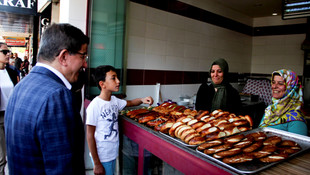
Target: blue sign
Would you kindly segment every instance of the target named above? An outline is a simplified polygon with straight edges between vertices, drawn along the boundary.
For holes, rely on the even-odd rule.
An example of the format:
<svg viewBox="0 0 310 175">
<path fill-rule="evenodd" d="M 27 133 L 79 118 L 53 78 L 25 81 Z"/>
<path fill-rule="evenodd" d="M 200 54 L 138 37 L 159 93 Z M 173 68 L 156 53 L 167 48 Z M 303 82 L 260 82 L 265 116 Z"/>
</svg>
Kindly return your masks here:
<svg viewBox="0 0 310 175">
<path fill-rule="evenodd" d="M 14 13 L 29 15 L 37 15 L 37 0 L 0 0 L 0 11 Z"/>
</svg>

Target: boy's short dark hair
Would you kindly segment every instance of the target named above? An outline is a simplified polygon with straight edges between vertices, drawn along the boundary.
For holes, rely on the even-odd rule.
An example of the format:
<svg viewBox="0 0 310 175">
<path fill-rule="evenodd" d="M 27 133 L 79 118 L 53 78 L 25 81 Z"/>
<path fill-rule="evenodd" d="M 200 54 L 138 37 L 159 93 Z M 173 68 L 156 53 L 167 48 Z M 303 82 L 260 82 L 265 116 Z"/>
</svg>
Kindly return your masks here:
<svg viewBox="0 0 310 175">
<path fill-rule="evenodd" d="M 100 91 L 101 89 L 101 88 L 99 84 L 100 81 L 105 81 L 106 79 L 106 74 L 110 71 L 116 72 L 116 70 L 113 66 L 107 65 L 101 65 L 103 66 L 98 66 L 95 70 L 94 75 L 94 79 L 98 88 L 99 88 Z"/>
</svg>

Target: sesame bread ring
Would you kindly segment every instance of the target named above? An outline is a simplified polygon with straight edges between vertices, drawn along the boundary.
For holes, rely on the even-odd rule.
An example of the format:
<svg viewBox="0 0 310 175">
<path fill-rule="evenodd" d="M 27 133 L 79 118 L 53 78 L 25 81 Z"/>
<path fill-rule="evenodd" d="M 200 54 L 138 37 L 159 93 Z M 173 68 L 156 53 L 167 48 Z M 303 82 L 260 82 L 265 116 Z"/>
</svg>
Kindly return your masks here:
<svg viewBox="0 0 310 175">
<path fill-rule="evenodd" d="M 203 130 L 211 127 L 212 125 L 209 123 L 207 123 L 205 124 L 195 130 L 198 132 L 201 132 Z"/>
<path fill-rule="evenodd" d="M 210 111 L 206 111 L 200 110 L 202 111 L 198 111 L 198 113 L 196 117 L 196 119 L 200 120 L 200 119 L 210 113 L 208 112 Z"/>
<path fill-rule="evenodd" d="M 264 157 L 265 157 L 272 154 L 271 152 L 264 151 L 260 150 L 262 151 L 253 152 L 250 154 L 254 156 L 254 158 L 258 159 Z"/>
<path fill-rule="evenodd" d="M 197 136 L 193 138 L 187 143 L 190 145 L 197 145 L 201 144 L 205 142 L 205 138 L 200 136 Z"/>
<path fill-rule="evenodd" d="M 299 145 L 295 142 L 290 140 L 286 140 L 282 141 L 279 145 L 280 146 L 287 146 L 290 147 L 297 146 Z"/>
<path fill-rule="evenodd" d="M 221 131 L 222 129 L 222 131 L 228 128 L 231 128 L 235 126 L 231 123 L 222 123 L 217 126 Z"/>
<path fill-rule="evenodd" d="M 247 147 L 242 150 L 243 152 L 248 153 L 252 152 L 262 147 L 263 143 L 262 141 L 258 141 L 260 142 L 256 142 L 251 145 Z"/>
<path fill-rule="evenodd" d="M 233 126 L 235 127 L 230 127 L 225 129 L 224 132 L 225 132 L 227 136 L 233 135 L 242 132 L 237 128 L 239 127 Z"/>
<path fill-rule="evenodd" d="M 169 131 L 172 126 L 173 126 L 174 122 L 168 121 L 166 123 L 161 126 L 160 131 L 160 132 L 168 134 Z"/>
<path fill-rule="evenodd" d="M 190 126 L 186 125 L 182 125 L 178 127 L 175 132 L 175 136 L 178 138 L 180 138 L 183 131 L 187 129 L 192 129 Z"/>
<path fill-rule="evenodd" d="M 192 127 L 192 128 L 196 130 L 198 128 L 206 124 L 204 123 L 206 122 L 198 122 L 190 126 Z"/>
<path fill-rule="evenodd" d="M 232 123 L 236 126 L 239 126 L 248 124 L 248 121 L 244 119 L 240 119 L 240 120 L 235 121 Z"/>
<path fill-rule="evenodd" d="M 267 135 L 263 132 L 256 132 L 246 135 L 249 136 L 253 137 L 255 141 L 265 140 L 267 137 Z"/>
<path fill-rule="evenodd" d="M 219 159 L 221 158 L 233 156 L 242 152 L 242 149 L 240 148 L 234 148 L 224 151 L 219 152 L 214 154 L 213 157 Z"/>
<path fill-rule="evenodd" d="M 180 138 L 183 142 L 185 138 L 188 134 L 189 134 L 197 132 L 193 129 L 191 128 L 189 129 L 187 129 L 182 132 L 180 136 Z"/>
<path fill-rule="evenodd" d="M 247 154 L 243 153 L 245 154 L 241 154 L 231 157 L 227 157 L 222 160 L 224 163 L 231 164 L 241 163 L 248 162 L 253 160 L 254 156 L 250 155 L 252 154 Z"/>
<path fill-rule="evenodd" d="M 223 140 L 221 139 L 218 139 L 214 140 L 208 141 L 198 146 L 197 149 L 201 151 L 202 150 L 215 146 L 223 144 Z"/>
<path fill-rule="evenodd" d="M 239 142 L 233 145 L 235 146 L 233 147 L 242 148 L 246 147 L 252 144 L 253 142 L 254 141 L 246 138 L 244 139 Z"/>
<path fill-rule="evenodd" d="M 184 142 L 188 144 L 191 139 L 197 136 L 200 136 L 200 134 L 196 132 L 194 132 L 189 134 L 184 138 Z"/>
<path fill-rule="evenodd" d="M 191 117 L 187 117 L 182 120 L 180 121 L 186 124 L 187 123 L 192 120 L 194 119 Z"/>
<path fill-rule="evenodd" d="M 299 146 L 295 146 L 291 147 L 280 147 L 276 148 L 280 151 L 278 152 L 289 154 L 293 154 L 301 150 L 301 147 Z"/>
<path fill-rule="evenodd" d="M 191 115 L 189 114 L 193 111 L 192 110 L 188 108 L 184 110 L 183 113 L 185 115 Z"/>
<path fill-rule="evenodd" d="M 179 138 L 179 136 L 177 135 L 180 129 L 184 128 L 182 127 L 187 127 L 188 129 L 191 127 L 185 124 L 183 124 L 181 125 L 176 128 L 174 133 L 175 137 Z"/>
<path fill-rule="evenodd" d="M 231 144 L 225 144 L 221 145 L 209 148 L 204 150 L 204 153 L 210 155 L 208 154 L 213 154 L 218 152 L 226 150 L 231 148 Z"/>
<path fill-rule="evenodd" d="M 176 128 L 177 128 L 182 125 L 184 124 L 181 122 L 177 122 L 173 124 L 169 131 L 169 135 L 173 137 L 175 137 L 175 132 Z"/>
<path fill-rule="evenodd" d="M 264 147 L 260 150 L 263 151 L 264 151 L 272 153 L 276 151 L 277 149 L 278 148 L 274 145 L 265 145 L 267 146 L 262 146 Z"/>
<path fill-rule="evenodd" d="M 187 116 L 183 116 L 179 118 L 175 121 L 177 122 L 181 122 L 183 119 L 187 118 Z"/>
<path fill-rule="evenodd" d="M 259 159 L 261 162 L 268 163 L 280 161 L 285 159 L 288 158 L 288 154 L 282 153 L 280 154 L 273 154 L 266 157 L 261 158 Z"/>
<path fill-rule="evenodd" d="M 201 136 L 203 136 L 203 137 L 210 134 L 215 132 L 219 132 L 221 130 L 219 128 L 214 126 L 215 127 L 212 127 L 205 129 L 200 132 Z"/>
<path fill-rule="evenodd" d="M 240 141 L 244 138 L 246 137 L 242 134 L 238 135 L 234 135 L 226 138 L 224 140 L 225 143 L 233 143 L 231 144 L 236 143 Z"/>
<path fill-rule="evenodd" d="M 275 136 L 270 136 L 272 137 L 268 137 L 263 143 L 265 145 L 276 145 L 282 141 L 281 137 Z"/>
<path fill-rule="evenodd" d="M 194 119 L 190 120 L 188 123 L 187 121 L 187 125 L 191 126 L 198 122 L 198 120 L 197 119 Z"/>
</svg>

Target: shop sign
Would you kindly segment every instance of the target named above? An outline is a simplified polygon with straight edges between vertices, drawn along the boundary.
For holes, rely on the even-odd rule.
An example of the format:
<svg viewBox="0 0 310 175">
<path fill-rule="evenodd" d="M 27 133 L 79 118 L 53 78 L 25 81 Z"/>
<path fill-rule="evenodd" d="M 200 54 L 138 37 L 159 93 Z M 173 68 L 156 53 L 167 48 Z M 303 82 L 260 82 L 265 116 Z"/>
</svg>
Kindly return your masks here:
<svg viewBox="0 0 310 175">
<path fill-rule="evenodd" d="M 37 15 L 37 0 L 0 0 L 0 11 L 4 11 L 6 12 L 22 14 L 29 15 Z"/>
<path fill-rule="evenodd" d="M 5 41 L 8 46 L 25 46 L 26 42 L 25 38 L 23 37 L 4 37 Z"/>
</svg>

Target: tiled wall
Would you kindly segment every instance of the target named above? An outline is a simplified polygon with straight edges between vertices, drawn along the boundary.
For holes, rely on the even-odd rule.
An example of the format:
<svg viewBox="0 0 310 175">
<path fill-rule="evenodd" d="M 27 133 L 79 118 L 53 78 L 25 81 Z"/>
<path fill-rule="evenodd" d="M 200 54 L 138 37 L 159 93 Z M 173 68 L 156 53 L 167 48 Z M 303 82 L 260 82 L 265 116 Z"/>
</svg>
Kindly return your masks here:
<svg viewBox="0 0 310 175">
<path fill-rule="evenodd" d="M 294 69 L 298 74 L 302 73 L 302 52 L 299 48 L 301 43 L 305 37 L 305 34 L 266 36 L 252 36 L 197 20 L 154 8 L 130 1 L 128 5 L 127 44 L 127 70 L 143 71 L 145 70 L 164 71 L 203 72 L 207 72 L 212 62 L 217 58 L 224 58 L 228 61 L 230 68 L 230 72 L 239 73 L 246 73 L 269 74 L 275 69 L 282 67 Z M 170 99 L 177 100 L 181 94 L 192 96 L 197 92 L 200 84 L 175 84 L 171 85 L 165 84 L 161 86 L 161 93 L 163 100 Z M 154 79 L 154 85 L 149 84 L 127 85 L 126 90 L 127 98 L 130 99 L 148 95 L 156 96 Z M 253 22 L 254 26 L 267 26 L 272 24 L 261 25 L 265 19 L 259 19 Z M 248 24 L 248 18 L 244 17 L 244 21 Z M 130 79 L 139 78 L 140 77 L 136 75 Z M 300 19 L 300 23 L 305 22 Z M 269 22 L 273 20 L 265 20 Z M 278 23 L 276 25 L 284 25 Z M 290 22 L 285 23 L 290 25 Z"/>
<path fill-rule="evenodd" d="M 258 73 L 271 74 L 274 70 L 283 69 L 281 68 L 291 69 L 299 75 L 303 75 L 303 69 L 304 53 L 301 49 L 301 45 L 306 37 L 306 33 L 301 34 L 279 35 L 257 36 L 253 36 L 252 51 L 252 56 L 251 73 Z M 306 19 L 302 18 L 291 20 L 281 20 L 280 15 L 275 17 L 255 18 L 254 21 L 254 27 L 267 26 L 272 26 L 294 24 L 301 24 L 306 23 Z"/>
<path fill-rule="evenodd" d="M 297 34 L 295 35 L 290 35 L 268 36 L 261 36 L 253 37 L 252 57 L 251 72 L 254 73 L 258 73 L 271 74 L 275 70 L 281 69 L 283 68 L 290 69 L 294 71 L 299 75 L 303 75 L 303 69 L 304 53 L 301 49 L 301 44 L 305 38 L 305 34 Z"/>
</svg>

